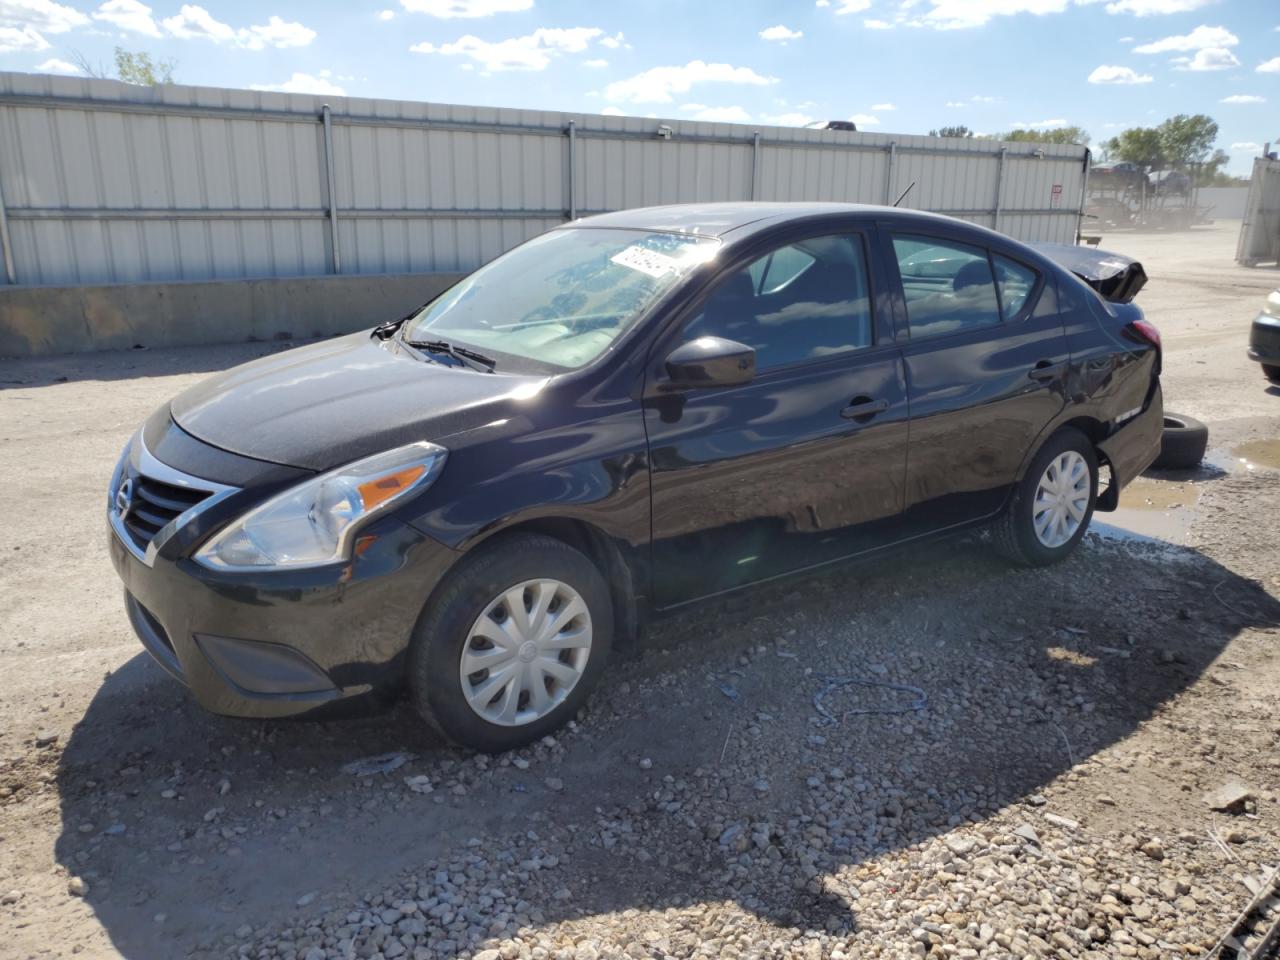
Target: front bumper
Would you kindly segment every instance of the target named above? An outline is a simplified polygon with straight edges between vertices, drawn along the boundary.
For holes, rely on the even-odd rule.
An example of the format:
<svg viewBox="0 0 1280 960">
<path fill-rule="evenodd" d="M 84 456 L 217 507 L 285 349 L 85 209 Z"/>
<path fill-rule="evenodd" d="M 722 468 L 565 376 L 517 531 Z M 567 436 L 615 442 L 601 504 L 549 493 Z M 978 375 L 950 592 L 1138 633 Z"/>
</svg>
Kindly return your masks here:
<svg viewBox="0 0 1280 960">
<path fill-rule="evenodd" d="M 203 708 L 222 715 L 266 718 L 335 711 L 356 701 L 377 701 L 397 692 L 403 681 L 405 661 L 412 630 L 431 591 L 455 558 L 457 553 L 388 516 L 364 529 L 357 558 L 345 564 L 292 572 L 221 573 L 207 569 L 186 557 L 153 556 L 149 564 L 130 549 L 108 523 L 110 557 L 124 584 L 126 608 L 135 631 L 152 657 L 168 672 L 186 685 Z"/>
<path fill-rule="evenodd" d="M 1251 360 L 1269 365 L 1280 365 L 1280 318 L 1260 313 L 1254 320 L 1251 327 L 1248 355 Z"/>
</svg>

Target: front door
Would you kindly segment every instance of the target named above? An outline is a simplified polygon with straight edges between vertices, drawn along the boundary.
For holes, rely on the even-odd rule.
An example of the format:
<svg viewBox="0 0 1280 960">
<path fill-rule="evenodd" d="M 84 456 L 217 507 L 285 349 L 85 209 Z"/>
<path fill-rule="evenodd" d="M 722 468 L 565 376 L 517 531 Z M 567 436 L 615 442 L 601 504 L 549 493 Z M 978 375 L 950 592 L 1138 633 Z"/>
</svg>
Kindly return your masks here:
<svg viewBox="0 0 1280 960">
<path fill-rule="evenodd" d="M 886 242 L 898 265 L 910 339 L 902 343 L 911 411 L 904 528 L 915 534 L 940 529 L 992 515 L 1002 509 L 1022 464 L 1044 428 L 1065 405 L 1064 382 L 1070 354 L 1051 279 L 1009 256 L 945 236 L 894 235 Z"/>
<path fill-rule="evenodd" d="M 902 359 L 885 323 L 877 330 L 876 287 L 888 284 L 868 270 L 867 235 L 856 229 L 838 234 L 806 237 L 780 245 L 729 271 L 658 350 L 651 367 L 644 412 L 651 462 L 654 592 L 657 606 L 668 607 L 854 554 L 884 543 L 902 506 L 907 444 L 907 403 Z M 661 359 L 682 342 L 711 334 L 745 343 L 756 350 L 757 376 L 743 386 L 664 393 L 661 388 Z"/>
</svg>

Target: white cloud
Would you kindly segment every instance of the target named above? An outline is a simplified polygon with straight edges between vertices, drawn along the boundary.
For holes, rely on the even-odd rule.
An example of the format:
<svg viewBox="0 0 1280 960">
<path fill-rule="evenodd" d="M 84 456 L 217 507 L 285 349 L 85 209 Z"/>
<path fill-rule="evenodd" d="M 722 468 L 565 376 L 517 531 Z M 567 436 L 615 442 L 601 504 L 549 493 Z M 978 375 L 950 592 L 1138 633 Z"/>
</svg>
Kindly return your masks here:
<svg viewBox="0 0 1280 960">
<path fill-rule="evenodd" d="M 616 106 L 606 106 L 601 111 L 601 115 L 612 116 L 625 116 L 624 112 Z"/>
<path fill-rule="evenodd" d="M 1151 75 L 1139 74 L 1129 67 L 1110 65 L 1099 65 L 1088 77 L 1088 82 L 1094 84 L 1142 84 L 1152 82 L 1153 78 Z"/>
<path fill-rule="evenodd" d="M 0 26 L 33 33 L 37 35 L 44 33 L 62 33 L 89 23 L 89 18 L 76 9 L 47 0 L 0 0 Z"/>
<path fill-rule="evenodd" d="M 759 32 L 760 38 L 770 41 L 779 41 L 784 42 L 801 38 L 803 35 L 803 31 L 792 30 L 784 25 L 779 24 L 774 26 L 769 27 Z"/>
<path fill-rule="evenodd" d="M 601 45 L 611 49 L 617 49 L 623 47 L 630 49 L 631 45 L 625 41 L 625 37 L 623 32 L 619 31 L 615 35 L 603 37 L 600 41 Z"/>
<path fill-rule="evenodd" d="M 29 27 L 19 28 L 5 26 L 0 28 L 0 53 L 17 52 L 21 51 L 30 52 L 36 52 L 48 49 L 50 45 L 46 39 L 37 31 Z"/>
<path fill-rule="evenodd" d="M 870 126 L 880 125 L 880 121 L 876 116 L 862 113 L 858 113 L 847 118 L 859 128 Z"/>
<path fill-rule="evenodd" d="M 603 68 L 608 66 L 608 61 L 605 59 L 589 59 L 584 62 L 584 66 L 591 68 Z"/>
<path fill-rule="evenodd" d="M 390 9 L 384 9 L 378 13 L 378 19 L 385 22 L 394 19 L 395 15 L 395 11 Z"/>
<path fill-rule="evenodd" d="M 834 12 L 839 15 L 850 14 L 867 10 L 871 5 L 871 0 L 816 0 L 816 6 L 823 8 L 835 7 Z"/>
<path fill-rule="evenodd" d="M 1012 124 L 1014 129 L 1023 129 L 1030 130 L 1059 128 L 1067 125 L 1067 121 L 1062 118 L 1055 118 L 1035 122 L 1017 121 Z"/>
<path fill-rule="evenodd" d="M 1251 104 L 1266 103 L 1265 98 L 1257 95 L 1231 95 L 1221 99 L 1219 102 L 1226 104 Z"/>
<path fill-rule="evenodd" d="M 1261 73 L 1280 73 L 1280 57 L 1276 57 L 1262 63 L 1255 70 Z"/>
<path fill-rule="evenodd" d="M 1023 13 L 1038 15 L 1063 12 L 1069 6 L 1069 0 L 928 0 L 932 8 L 928 12 L 909 21 L 910 25 L 930 27 L 941 30 L 964 29 L 982 26 L 997 16 L 1011 16 Z"/>
<path fill-rule="evenodd" d="M 274 91 L 290 93 L 301 93 L 322 95 L 345 96 L 345 90 L 324 77 L 316 76 L 299 72 L 294 72 L 288 81 L 280 84 L 264 85 L 251 85 L 250 89 L 262 91 Z"/>
<path fill-rule="evenodd" d="M 36 68 L 39 72 L 47 73 L 73 75 L 77 75 L 81 73 L 81 68 L 76 65 L 60 59 L 52 58 L 40 64 Z"/>
<path fill-rule="evenodd" d="M 284 21 L 278 16 L 272 15 L 266 25 L 254 25 L 238 31 L 237 40 L 240 45 L 252 50 L 262 49 L 267 46 L 280 49 L 307 46 L 316 36 L 316 32 L 298 22 Z"/>
<path fill-rule="evenodd" d="M 892 24 L 885 20 L 870 18 L 872 19 L 864 19 L 863 24 L 866 29 L 875 30 L 886 30 L 894 28 Z"/>
<path fill-rule="evenodd" d="M 477 18 L 486 17 L 501 13 L 518 12 L 533 8 L 534 0 L 400 0 L 402 7 L 409 12 L 424 13 L 441 19 L 462 18 Z"/>
<path fill-rule="evenodd" d="M 946 107 L 951 108 L 963 108 L 967 106 L 966 102 L 958 101 L 947 101 L 945 104 Z"/>
<path fill-rule="evenodd" d="M 998 102 L 999 98 L 994 96 L 982 95 L 974 95 L 970 98 L 972 102 L 979 103 L 993 103 Z"/>
<path fill-rule="evenodd" d="M 598 28 L 577 27 L 573 28 L 539 28 L 529 35 L 494 42 L 486 41 L 472 35 L 466 35 L 453 42 L 438 45 L 423 41 L 410 47 L 411 52 L 469 58 L 488 72 L 516 71 L 536 71 L 545 69 L 556 54 L 581 52 L 586 49 L 590 41 L 604 33 Z"/>
<path fill-rule="evenodd" d="M 1240 39 L 1225 28 L 1202 25 L 1185 35 L 1168 36 L 1163 39 L 1135 47 L 1133 52 L 1143 54 L 1155 54 L 1167 52 L 1184 52 L 1209 48 L 1223 48 L 1237 45 Z"/>
<path fill-rule="evenodd" d="M 1113 14 L 1129 13 L 1138 17 L 1190 12 L 1208 5 L 1214 0 L 1114 0 L 1106 5 L 1107 12 Z M 1082 0 L 1087 4 L 1096 0 Z"/>
<path fill-rule="evenodd" d="M 763 86 L 779 82 L 777 78 L 762 75 L 747 67 L 736 67 L 723 63 L 707 63 L 698 59 L 681 66 L 665 66 L 655 67 L 627 79 L 610 83 L 605 90 L 605 98 L 616 101 L 639 103 L 670 103 L 673 94 L 687 93 L 695 83 L 722 83 Z"/>
<path fill-rule="evenodd" d="M 107 0 L 91 15 L 94 19 L 109 23 L 124 31 L 138 33 L 158 39 L 163 36 L 159 27 L 151 15 L 151 8 L 136 0 Z"/>
<path fill-rule="evenodd" d="M 1260 144 L 1253 142 L 1236 142 L 1231 144 L 1230 148 L 1232 152 L 1249 153 L 1260 153 L 1262 148 Z"/>
<path fill-rule="evenodd" d="M 762 123 L 778 126 L 792 126 L 801 127 L 812 122 L 815 118 L 803 112 L 790 112 L 776 115 L 765 115 L 760 118 Z"/>
<path fill-rule="evenodd" d="M 716 122 L 747 123 L 751 122 L 751 115 L 743 108 L 737 105 L 722 107 L 703 107 L 695 112 L 689 119 Z"/>
<path fill-rule="evenodd" d="M 1239 66 L 1240 62 L 1231 51 L 1224 48 L 1209 48 L 1200 50 L 1188 61 L 1176 67 L 1176 69 L 1200 72 L 1224 70 Z"/>
<path fill-rule="evenodd" d="M 872 105 L 871 109 L 875 111 L 887 112 L 888 111 L 893 111 L 897 109 L 895 104 L 891 103 L 881 103 Z"/>
<path fill-rule="evenodd" d="M 236 33 L 232 27 L 215 19 L 206 9 L 197 5 L 188 5 L 184 4 L 178 14 L 164 19 L 161 23 L 169 33 L 180 39 L 190 39 L 203 38 L 218 42 L 234 41 Z"/>
</svg>

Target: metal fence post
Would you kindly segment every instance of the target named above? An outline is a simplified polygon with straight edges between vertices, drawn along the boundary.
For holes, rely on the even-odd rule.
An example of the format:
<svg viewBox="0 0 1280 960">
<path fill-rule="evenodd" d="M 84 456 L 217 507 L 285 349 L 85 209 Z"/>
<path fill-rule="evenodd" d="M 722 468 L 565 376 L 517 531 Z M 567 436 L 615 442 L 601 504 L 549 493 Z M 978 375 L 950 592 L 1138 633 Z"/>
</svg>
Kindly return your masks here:
<svg viewBox="0 0 1280 960">
<path fill-rule="evenodd" d="M 567 126 L 568 148 L 567 162 L 569 207 L 568 219 L 573 222 L 577 217 L 575 160 L 576 146 L 576 121 L 570 119 Z"/>
<path fill-rule="evenodd" d="M 335 158 L 332 135 L 331 112 L 328 104 L 323 104 L 322 109 L 325 171 L 328 191 L 328 217 L 331 241 L 331 261 L 332 271 L 335 275 L 341 272 L 341 263 L 337 214 L 336 178 L 335 173 Z"/>
<path fill-rule="evenodd" d="M 1007 147 L 1001 146 L 999 151 L 995 191 L 993 218 L 993 229 L 998 232 L 1000 228 L 1001 204 L 1002 187 L 1007 153 Z"/>
<path fill-rule="evenodd" d="M 759 156 L 761 139 L 761 135 L 759 131 L 754 131 L 752 142 L 752 154 L 751 167 L 750 200 L 755 201 L 758 197 L 759 161 Z"/>
<path fill-rule="evenodd" d="M 2 250 L 3 260 L 6 282 L 11 285 L 17 283 L 12 250 L 12 244 L 6 208 L 4 201 L 2 189 L 0 189 L 0 250 Z"/>
<path fill-rule="evenodd" d="M 885 186 L 885 197 L 884 201 L 885 205 L 891 204 L 895 200 L 894 191 L 894 176 L 897 148 L 897 141 L 891 141 L 888 145 L 888 155 Z"/>
<path fill-rule="evenodd" d="M 1076 235 L 1075 241 L 1078 245 L 1081 241 L 1088 195 L 1088 187 L 1091 165 L 1091 151 L 1086 147 L 1084 156 L 1082 184 L 1082 192 L 1078 211 Z"/>
</svg>

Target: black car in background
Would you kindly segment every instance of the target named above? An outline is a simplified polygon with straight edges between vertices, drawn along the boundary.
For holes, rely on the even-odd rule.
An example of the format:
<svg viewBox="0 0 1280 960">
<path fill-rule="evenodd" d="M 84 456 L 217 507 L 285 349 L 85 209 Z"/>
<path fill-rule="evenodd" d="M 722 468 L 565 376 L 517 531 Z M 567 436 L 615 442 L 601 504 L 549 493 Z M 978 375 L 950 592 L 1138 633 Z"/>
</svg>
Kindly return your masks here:
<svg viewBox="0 0 1280 960">
<path fill-rule="evenodd" d="M 484 750 L 508 749 L 543 735 L 574 715 L 606 667 L 611 647 L 632 640 L 650 619 L 712 596 L 958 529 L 989 523 L 997 548 L 1019 564 L 1059 562 L 1081 541 L 1095 508 L 1107 510 L 1159 451 L 1162 417 L 1159 334 L 1112 284 L 1097 291 L 1048 256 L 994 232 L 941 216 L 854 204 L 738 204 L 667 206 L 597 216 L 559 227 L 504 254 L 401 322 L 266 357 L 205 380 L 156 412 L 129 442 L 111 480 L 108 502 L 111 550 L 131 620 L 146 649 L 210 711 L 265 718 L 306 713 L 357 697 L 409 688 L 423 716 L 451 739 Z"/>
<path fill-rule="evenodd" d="M 1261 311 L 1252 323 L 1248 352 L 1249 359 L 1261 364 L 1264 376 L 1272 383 L 1280 386 L 1280 288 L 1268 295 Z"/>
</svg>

